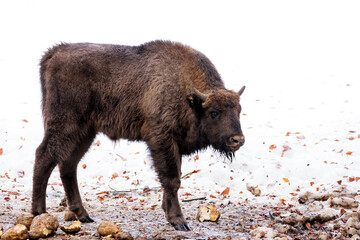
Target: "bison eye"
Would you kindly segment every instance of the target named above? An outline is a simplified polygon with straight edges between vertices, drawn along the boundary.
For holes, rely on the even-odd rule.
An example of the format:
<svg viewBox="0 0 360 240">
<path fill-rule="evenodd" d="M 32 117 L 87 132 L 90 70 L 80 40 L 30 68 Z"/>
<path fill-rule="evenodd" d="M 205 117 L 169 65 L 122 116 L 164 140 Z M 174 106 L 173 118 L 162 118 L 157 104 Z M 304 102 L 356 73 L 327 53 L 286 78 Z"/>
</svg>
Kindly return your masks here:
<svg viewBox="0 0 360 240">
<path fill-rule="evenodd" d="M 219 114 L 218 112 L 213 111 L 211 112 L 210 113 L 211 118 L 213 118 L 213 119 L 217 117 Z"/>
</svg>

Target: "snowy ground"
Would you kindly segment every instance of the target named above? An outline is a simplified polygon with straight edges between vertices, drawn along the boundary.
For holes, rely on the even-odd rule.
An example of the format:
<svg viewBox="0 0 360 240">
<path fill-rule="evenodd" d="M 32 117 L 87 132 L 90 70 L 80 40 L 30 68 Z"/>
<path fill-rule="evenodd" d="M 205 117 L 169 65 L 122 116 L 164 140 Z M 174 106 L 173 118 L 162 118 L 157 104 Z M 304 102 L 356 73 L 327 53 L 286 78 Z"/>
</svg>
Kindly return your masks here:
<svg viewBox="0 0 360 240">
<path fill-rule="evenodd" d="M 225 5 L 217 6 L 214 2 L 200 1 L 194 5 L 188 1 L 174 9 L 169 3 L 157 1 L 154 7 L 145 2 L 140 2 L 144 8 L 135 13 L 116 10 L 124 8 L 133 10 L 137 5 L 133 4 L 121 5 L 111 1 L 100 3 L 90 1 L 84 8 L 88 11 L 82 11 L 82 1 L 77 2 L 69 9 L 66 4 L 58 5 L 43 1 L 1 1 L 0 6 L 0 22 L 6 23 L 2 32 L 0 51 L 0 204 L 0 226 L 9 227 L 9 217 L 22 210 L 28 211 L 31 193 L 32 171 L 35 149 L 41 143 L 43 133 L 40 106 L 40 90 L 38 76 L 38 61 L 46 48 L 61 41 L 75 42 L 80 41 L 105 42 L 135 45 L 145 41 L 161 38 L 184 42 L 205 53 L 216 65 L 227 87 L 236 90 L 246 84 L 247 88 L 241 99 L 242 108 L 241 123 L 246 139 L 245 145 L 236 154 L 236 159 L 231 163 L 214 154 L 211 149 L 196 155 L 184 157 L 182 170 L 184 177 L 179 194 L 181 199 L 205 197 L 223 209 L 225 216 L 232 210 L 236 216 L 220 219 L 219 224 L 211 227 L 211 233 L 202 233 L 198 237 L 226 236 L 225 223 L 229 225 L 229 218 L 237 225 L 250 209 L 259 210 L 264 207 L 268 221 L 269 213 L 288 208 L 302 212 L 323 211 L 337 219 L 346 212 L 359 211 L 359 207 L 337 207 L 330 201 L 338 195 L 346 195 L 355 201 L 359 201 L 360 177 L 360 70 L 359 6 L 355 2 L 339 3 L 327 1 L 292 3 L 285 1 L 246 3 L 229 2 Z M 139 207 L 144 196 L 136 194 L 146 188 L 157 189 L 159 186 L 145 144 L 122 141 L 115 144 L 100 134 L 78 167 L 79 183 L 83 197 L 91 209 L 100 209 L 104 206 L 127 204 Z M 64 195 L 57 168 L 48 183 L 48 206 L 56 206 Z M 134 197 L 114 200 L 110 192 L 134 190 Z M 298 201 L 307 192 L 331 198 L 320 201 Z M 189 205 L 183 203 L 190 220 L 194 219 L 199 202 L 194 202 Z M 263 225 L 259 232 L 260 236 L 271 238 L 271 231 Z M 304 230 L 312 230 L 313 219 L 308 219 L 309 225 L 304 222 L 300 224 Z M 158 202 L 161 192 L 151 194 L 150 205 Z M 262 193 L 257 197 L 247 190 L 252 187 L 260 189 Z M 202 225 L 194 222 L 196 232 L 202 230 Z M 247 237 L 256 227 L 247 230 L 242 229 Z M 164 228 L 169 228 L 161 216 L 159 220 Z M 275 217 L 287 218 L 283 213 L 277 213 Z M 230 191 L 227 195 L 221 194 L 228 187 Z M 259 220 L 261 213 L 253 218 Z M 115 216 L 100 216 L 111 219 Z M 76 12 L 81 10 L 80 18 Z"/>
</svg>

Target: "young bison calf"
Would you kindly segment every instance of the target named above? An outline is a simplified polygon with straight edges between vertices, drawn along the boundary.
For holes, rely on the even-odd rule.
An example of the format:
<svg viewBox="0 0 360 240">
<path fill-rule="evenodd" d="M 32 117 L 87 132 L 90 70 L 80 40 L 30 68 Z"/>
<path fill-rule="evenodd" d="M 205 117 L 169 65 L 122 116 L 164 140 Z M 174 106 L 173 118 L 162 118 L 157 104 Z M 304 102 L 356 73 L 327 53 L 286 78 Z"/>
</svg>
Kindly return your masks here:
<svg viewBox="0 0 360 240">
<path fill-rule="evenodd" d="M 49 177 L 54 167 L 58 164 L 69 207 L 82 222 L 93 222 L 82 204 L 77 182 L 77 166 L 99 131 L 105 134 L 112 140 L 124 139 L 146 142 L 153 159 L 154 165 L 164 191 L 162 206 L 168 221 L 178 230 L 189 230 L 180 208 L 177 194 L 180 184 L 182 156 L 190 154 L 210 146 L 229 158 L 245 143 L 239 120 L 240 110 L 239 98 L 245 87 L 238 92 L 226 90 L 220 76 L 209 59 L 199 52 L 187 46 L 167 41 L 154 41 L 138 46 L 128 46 L 85 43 L 71 44 L 60 44 L 50 49 L 42 58 L 40 72 L 42 95 L 42 105 L 45 132 L 43 140 L 36 152 L 33 181 L 32 214 L 37 215 L 46 212 L 46 189 Z"/>
</svg>

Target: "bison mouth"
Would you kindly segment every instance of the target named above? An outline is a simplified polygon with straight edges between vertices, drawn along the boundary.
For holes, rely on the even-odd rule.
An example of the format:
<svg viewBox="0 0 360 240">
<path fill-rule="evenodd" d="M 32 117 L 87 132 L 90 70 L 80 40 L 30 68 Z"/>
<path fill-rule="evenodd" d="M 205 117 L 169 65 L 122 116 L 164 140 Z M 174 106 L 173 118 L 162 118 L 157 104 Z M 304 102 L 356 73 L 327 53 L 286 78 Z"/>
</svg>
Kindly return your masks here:
<svg viewBox="0 0 360 240">
<path fill-rule="evenodd" d="M 239 149 L 238 148 L 235 150 L 229 147 L 226 143 L 222 142 L 223 143 L 217 143 L 213 144 L 213 149 L 220 153 L 220 155 L 226 158 L 232 162 L 232 161 L 235 156 L 235 151 Z"/>
<path fill-rule="evenodd" d="M 241 140 L 242 138 L 241 142 L 234 142 L 233 136 L 229 138 L 224 138 L 220 141 L 213 144 L 212 143 L 213 148 L 223 156 L 232 162 L 232 160 L 235 156 L 235 152 L 244 144 L 244 139 L 242 136 Z M 232 139 L 230 142 L 229 139 Z"/>
</svg>

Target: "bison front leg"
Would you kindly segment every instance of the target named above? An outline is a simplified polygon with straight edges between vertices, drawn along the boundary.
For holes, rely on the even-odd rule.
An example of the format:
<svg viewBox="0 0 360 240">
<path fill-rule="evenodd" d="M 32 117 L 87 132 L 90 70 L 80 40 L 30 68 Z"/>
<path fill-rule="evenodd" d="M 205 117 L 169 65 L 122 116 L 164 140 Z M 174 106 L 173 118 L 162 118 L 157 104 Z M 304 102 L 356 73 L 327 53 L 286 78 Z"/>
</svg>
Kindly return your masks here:
<svg viewBox="0 0 360 240">
<path fill-rule="evenodd" d="M 154 163 L 155 168 L 159 178 L 162 186 L 164 189 L 162 207 L 165 213 L 167 219 L 169 223 L 173 225 L 176 230 L 181 230 L 186 231 L 190 230 L 183 216 L 180 206 L 178 198 L 178 190 L 180 187 L 181 179 L 180 181 L 181 173 L 181 156 L 175 143 L 171 145 L 168 140 L 166 144 L 159 144 L 158 142 L 154 144 L 148 143 Z"/>
</svg>

